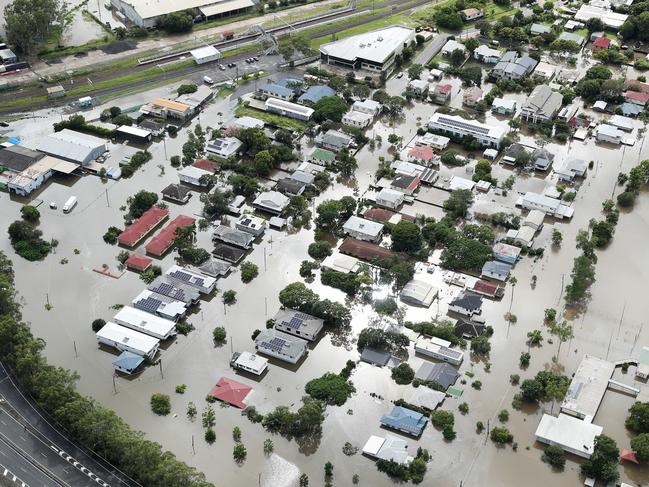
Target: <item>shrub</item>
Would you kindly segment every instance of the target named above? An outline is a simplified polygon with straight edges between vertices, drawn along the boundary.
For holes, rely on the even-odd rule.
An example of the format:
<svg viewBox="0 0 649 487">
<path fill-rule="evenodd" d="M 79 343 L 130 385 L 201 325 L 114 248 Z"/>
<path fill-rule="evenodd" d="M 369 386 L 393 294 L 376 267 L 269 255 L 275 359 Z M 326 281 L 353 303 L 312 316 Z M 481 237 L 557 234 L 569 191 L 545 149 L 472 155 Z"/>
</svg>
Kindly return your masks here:
<svg viewBox="0 0 649 487">
<path fill-rule="evenodd" d="M 236 301 L 236 291 L 232 290 L 228 290 L 223 292 L 222 300 L 224 304 L 229 305 L 234 304 Z"/>
<path fill-rule="evenodd" d="M 219 345 L 225 342 L 227 334 L 225 328 L 219 326 L 214 328 L 212 333 L 214 342 L 215 344 Z"/>
<path fill-rule="evenodd" d="M 503 423 L 507 422 L 509 418 L 509 413 L 506 409 L 502 409 L 504 410 L 501 410 L 498 416 L 499 421 Z"/>
<path fill-rule="evenodd" d="M 404 362 L 393 368 L 391 375 L 393 379 L 396 383 L 401 385 L 410 384 L 414 378 L 415 373 L 411 366 Z"/>
<path fill-rule="evenodd" d="M 624 191 L 626 192 L 620 193 L 617 197 L 617 202 L 620 206 L 625 207 L 631 207 L 634 203 L 636 197 L 635 193 L 628 191 Z"/>
<path fill-rule="evenodd" d="M 464 402 L 458 406 L 458 410 L 463 414 L 467 414 L 469 411 L 469 407 L 468 403 Z"/>
<path fill-rule="evenodd" d="M 442 433 L 445 440 L 450 441 L 454 440 L 456 437 L 456 433 L 453 429 L 452 426 L 446 426 L 442 429 Z"/>
<path fill-rule="evenodd" d="M 205 432 L 204 438 L 207 443 L 210 444 L 214 443 L 216 439 L 216 435 L 213 429 L 210 426 Z"/>
<path fill-rule="evenodd" d="M 169 414 L 171 411 L 170 399 L 168 395 L 163 394 L 159 393 L 154 393 L 151 397 L 150 401 L 151 409 L 155 414 L 164 416 Z"/>
<path fill-rule="evenodd" d="M 101 330 L 106 323 L 106 321 L 100 318 L 93 320 L 91 327 L 92 327 L 93 332 L 97 332 Z"/>
<path fill-rule="evenodd" d="M 481 381 L 477 380 L 476 380 L 471 383 L 471 385 L 472 387 L 477 390 L 481 390 L 482 385 Z"/>
<path fill-rule="evenodd" d="M 177 89 L 178 96 L 179 95 L 195 93 L 198 89 L 197 85 L 193 84 L 181 84 Z"/>
<path fill-rule="evenodd" d="M 496 427 L 490 432 L 490 437 L 493 442 L 502 445 L 510 443 L 513 441 L 513 436 L 506 427 Z"/>
<path fill-rule="evenodd" d="M 175 388 L 175 392 L 178 394 L 184 394 L 185 391 L 187 387 L 185 384 L 180 384 L 182 385 L 177 385 Z"/>
<path fill-rule="evenodd" d="M 554 445 L 550 445 L 546 447 L 542 456 L 542 461 L 554 467 L 559 469 L 563 469 L 565 465 L 565 454 L 562 448 L 558 446 Z"/>
<path fill-rule="evenodd" d="M 177 332 L 185 336 L 194 329 L 193 325 L 185 321 L 179 321 L 176 325 L 175 327 Z"/>
<path fill-rule="evenodd" d="M 243 283 L 248 283 L 258 276 L 258 266 L 253 263 L 249 262 L 242 263 L 240 268 L 241 270 L 241 279 Z"/>
<path fill-rule="evenodd" d="M 439 428 L 443 428 L 446 426 L 452 427 L 454 424 L 454 416 L 451 411 L 441 410 L 435 410 L 431 415 L 431 422 L 435 427 Z"/>
<path fill-rule="evenodd" d="M 162 274 L 162 270 L 160 266 L 153 265 L 148 269 L 144 272 L 140 274 L 140 279 L 144 281 L 145 283 L 150 284 L 158 277 Z"/>
<path fill-rule="evenodd" d="M 320 240 L 313 243 L 309 245 L 308 249 L 308 253 L 310 257 L 317 260 L 321 260 L 331 255 L 332 253 L 332 246 L 329 242 Z"/>
<path fill-rule="evenodd" d="M 31 223 L 35 223 L 39 220 L 40 216 L 40 212 L 36 207 L 29 205 L 24 205 L 21 209 L 21 215 L 23 219 Z"/>
</svg>

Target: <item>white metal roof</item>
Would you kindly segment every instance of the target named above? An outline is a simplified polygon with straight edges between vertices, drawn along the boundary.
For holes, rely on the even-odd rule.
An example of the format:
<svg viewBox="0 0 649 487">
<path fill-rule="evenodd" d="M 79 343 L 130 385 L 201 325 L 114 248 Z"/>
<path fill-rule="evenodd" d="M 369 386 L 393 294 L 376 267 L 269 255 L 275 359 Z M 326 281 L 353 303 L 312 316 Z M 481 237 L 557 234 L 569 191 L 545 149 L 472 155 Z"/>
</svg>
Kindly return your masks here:
<svg viewBox="0 0 649 487">
<path fill-rule="evenodd" d="M 136 127 L 125 125 L 121 125 L 123 126 L 118 127 L 116 131 L 131 135 L 139 137 L 144 138 L 151 136 L 151 131 Z"/>
<path fill-rule="evenodd" d="M 563 403 L 561 405 L 561 411 L 584 417 L 586 421 L 592 421 L 599 407 L 608 386 L 609 380 L 612 376 L 615 369 L 614 363 L 593 356 L 585 355 L 573 377 Z"/>
<path fill-rule="evenodd" d="M 556 417 L 544 413 L 534 435 L 538 441 L 548 444 L 559 446 L 564 449 L 585 458 L 590 458 L 593 451 L 595 437 L 601 434 L 603 429 L 601 426 L 586 422 L 564 414 L 560 414 Z"/>
<path fill-rule="evenodd" d="M 343 226 L 343 230 L 348 233 L 353 232 L 361 233 L 369 236 L 375 238 L 383 231 L 383 224 L 352 215 L 345 223 Z"/>
<path fill-rule="evenodd" d="M 251 0 L 225 0 L 227 1 L 222 1 L 201 7 L 198 9 L 207 17 L 217 15 L 254 6 L 256 4 Z"/>
<path fill-rule="evenodd" d="M 191 56 L 197 60 L 208 58 L 221 54 L 215 47 L 207 45 L 209 46 L 204 46 L 190 51 Z M 244 0 L 247 1 L 249 0 Z"/>
<path fill-rule="evenodd" d="M 140 332 L 130 329 L 112 322 L 108 322 L 102 327 L 100 331 L 96 333 L 96 336 L 105 340 L 123 344 L 132 349 L 142 352 L 143 355 L 148 355 L 160 344 L 158 339 Z"/>
<path fill-rule="evenodd" d="M 260 374 L 264 371 L 269 361 L 265 358 L 247 351 L 243 351 L 235 361 L 237 365 L 253 371 L 258 374 Z"/>
<path fill-rule="evenodd" d="M 320 47 L 320 51 L 330 56 L 338 58 L 352 61 L 359 58 L 378 63 L 383 63 L 393 54 L 397 47 L 409 42 L 414 35 L 414 30 L 399 25 L 353 36 L 337 41 L 325 44 Z"/>
<path fill-rule="evenodd" d="M 175 322 L 133 307 L 125 306 L 114 316 L 113 320 L 118 324 L 124 326 L 157 338 L 165 338 L 175 332 Z"/>
<path fill-rule="evenodd" d="M 100 148 L 106 150 L 105 140 L 99 138 L 67 129 L 49 135 L 42 139 L 38 148 L 44 152 L 75 161 L 84 161 L 91 153 Z"/>
<path fill-rule="evenodd" d="M 313 115 L 314 111 L 313 109 L 308 107 L 272 97 L 267 99 L 265 103 L 266 107 L 272 107 L 280 109 L 289 112 L 291 112 L 311 118 L 310 117 Z"/>
</svg>

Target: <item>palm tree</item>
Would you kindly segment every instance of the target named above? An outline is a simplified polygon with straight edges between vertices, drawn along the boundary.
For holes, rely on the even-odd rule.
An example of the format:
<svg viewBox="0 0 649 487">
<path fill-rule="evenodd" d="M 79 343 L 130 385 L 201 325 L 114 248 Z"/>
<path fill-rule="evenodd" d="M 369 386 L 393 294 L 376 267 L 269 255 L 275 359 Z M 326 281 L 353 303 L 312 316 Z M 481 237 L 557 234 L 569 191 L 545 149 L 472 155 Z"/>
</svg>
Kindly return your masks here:
<svg viewBox="0 0 649 487">
<path fill-rule="evenodd" d="M 564 321 L 560 323 L 556 323 L 550 326 L 550 330 L 553 335 L 556 335 L 559 340 L 559 344 L 557 354 L 557 363 L 559 359 L 560 350 L 562 343 L 574 337 L 573 332 L 573 327 L 564 320 Z"/>
</svg>

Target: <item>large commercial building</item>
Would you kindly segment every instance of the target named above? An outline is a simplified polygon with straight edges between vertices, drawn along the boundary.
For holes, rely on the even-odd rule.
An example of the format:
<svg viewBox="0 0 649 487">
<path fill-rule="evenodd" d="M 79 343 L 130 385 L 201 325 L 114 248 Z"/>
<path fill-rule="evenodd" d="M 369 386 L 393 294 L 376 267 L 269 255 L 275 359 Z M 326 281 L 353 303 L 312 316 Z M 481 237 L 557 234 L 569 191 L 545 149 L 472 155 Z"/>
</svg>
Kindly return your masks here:
<svg viewBox="0 0 649 487">
<path fill-rule="evenodd" d="M 575 14 L 574 19 L 580 22 L 586 22 L 592 18 L 597 18 L 601 19 L 606 27 L 613 30 L 618 30 L 624 23 L 628 17 L 628 15 L 615 12 L 608 8 L 587 4 L 583 4 Z"/>
<path fill-rule="evenodd" d="M 415 40 L 415 30 L 400 26 L 394 26 L 354 36 L 334 42 L 323 44 L 320 48 L 320 58 L 323 63 L 340 66 L 347 69 L 357 70 L 361 69 L 379 72 L 389 72 L 395 62 L 395 58 L 399 54 Z"/>
<path fill-rule="evenodd" d="M 37 150 L 49 155 L 84 166 L 87 165 L 101 155 L 107 150 L 105 142 L 103 139 L 68 129 L 65 129 L 47 136 L 41 140 Z"/>
<path fill-rule="evenodd" d="M 166 15 L 176 12 L 190 10 L 198 19 L 209 20 L 230 16 L 248 11 L 257 4 L 259 0 L 142 0 L 111 0 L 111 4 L 114 10 L 120 12 L 130 22 L 141 27 L 154 28 Z"/>
<path fill-rule="evenodd" d="M 428 124 L 429 130 L 453 135 L 459 137 L 473 136 L 479 141 L 481 145 L 485 146 L 498 148 L 506 134 L 506 128 L 493 125 L 488 125 L 472 120 L 465 119 L 459 116 L 447 115 L 439 113 L 434 113 Z"/>
</svg>

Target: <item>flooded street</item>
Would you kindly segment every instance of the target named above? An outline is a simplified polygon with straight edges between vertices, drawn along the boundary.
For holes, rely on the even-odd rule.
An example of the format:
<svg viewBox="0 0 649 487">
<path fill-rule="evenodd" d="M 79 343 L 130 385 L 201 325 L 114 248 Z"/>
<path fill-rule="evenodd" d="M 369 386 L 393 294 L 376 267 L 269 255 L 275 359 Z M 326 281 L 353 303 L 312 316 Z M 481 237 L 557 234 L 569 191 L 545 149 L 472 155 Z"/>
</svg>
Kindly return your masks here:
<svg viewBox="0 0 649 487">
<path fill-rule="evenodd" d="M 391 481 L 367 458 L 341 452 L 346 441 L 361 448 L 369 436 L 383 434 L 378 419 L 392 408 L 390 399 L 409 398 L 414 388 L 395 384 L 388 370 L 360 363 L 351 376 L 357 391 L 343 407 L 328 406 L 322 436 L 299 444 L 268 433 L 242 416 L 239 409 L 215 405 L 217 442 L 211 446 L 204 443 L 200 415 L 206 405 L 205 396 L 221 376 L 233 377 L 255 388 L 246 401 L 264 413 L 279 405 L 298 406 L 308 381 L 329 371 L 340 372 L 348 359 L 358 360 L 354 337 L 370 323 L 379 319 L 369 306 L 352 303 L 352 331 L 346 335 L 327 334 L 312 346 L 306 359 L 293 368 L 271 359 L 269 372 L 259 381 L 237 374 L 228 366 L 232 351 L 255 350 L 250 335 L 277 312 L 279 290 L 299 279 L 300 261 L 308 259 L 307 248 L 313 240 L 313 228 L 290 234 L 269 229 L 247 259 L 259 266 L 259 277 L 244 285 L 237 269 L 217 284 L 220 293 L 203 302 L 187 320 L 196 328 L 187 337 L 179 336 L 162 351 L 162 370 L 150 366 L 134 378 L 119 377 L 113 386 L 112 354 L 99 349 L 90 323 L 97 318 L 111 319 L 114 305 L 129 303 L 146 286 L 135 273 L 126 271 L 117 280 L 92 271 L 106 264 L 118 275 L 116 256 L 120 248 L 105 244 L 101 237 L 110 225 L 121 227 L 127 198 L 142 189 L 158 192 L 179 178 L 166 160 L 164 144 L 156 142 L 148 149 L 154 157 L 130 179 L 105 182 L 94 176 L 53 180 L 31 198 L 39 207 L 44 238 L 58 239 L 58 248 L 42 262 L 30 263 L 15 255 L 6 237 L 0 238 L 0 249 L 13 259 L 17 286 L 24 302 L 23 314 L 35 334 L 48 342 L 45 352 L 50 362 L 80 372 L 79 390 L 112 409 L 134 427 L 204 473 L 218 486 L 297 487 L 300 472 L 308 473 L 312 485 L 321 485 L 324 462 L 333 462 L 335 485 L 351 485 L 352 474 L 360 475 L 360 485 L 391 485 Z M 552 408 L 549 403 L 537 409 L 512 410 L 511 401 L 518 388 L 510 385 L 509 374 L 520 374 L 523 381 L 550 364 L 559 344 L 546 343 L 550 335 L 543 325 L 544 308 L 563 309 L 562 291 L 569 280 L 573 260 L 579 253 L 574 244 L 577 231 L 588 226 L 589 219 L 601 217 L 601 202 L 621 189 L 613 185 L 619 171 L 626 172 L 649 153 L 649 144 L 617 147 L 598 145 L 591 139 L 563 145 L 549 142 L 545 147 L 561 161 L 567 153 L 594 163 L 574 202 L 575 214 L 571 222 L 547 221 L 536 242 L 547 243 L 554 227 L 563 233 L 563 246 L 557 251 L 546 245 L 544 256 L 536 261 L 526 256 L 515 266 L 516 287 L 508 284 L 502 301 L 484 301 L 483 316 L 494 329 L 488 373 L 483 362 L 473 362 L 468 351 L 460 371 L 474 373 L 474 377 L 463 376 L 456 385 L 464 390 L 461 399 L 447 398 L 441 408 L 454 411 L 457 439 L 450 443 L 430 424 L 419 440 L 408 439 L 413 454 L 420 445 L 432 454 L 424 486 L 511 486 L 515 485 L 571 487 L 583 484 L 575 457 L 569 457 L 565 473 L 555 473 L 540 460 L 542 450 L 534 441 L 534 433 L 543 411 Z M 585 353 L 615 361 L 636 356 L 641 347 L 649 344 L 646 297 L 649 263 L 644 251 L 649 240 L 649 197 L 642 193 L 631 212 L 622 212 L 611 246 L 598 252 L 597 278 L 588 307 L 573 322 L 575 338 L 562 346 L 559 362 L 569 377 Z M 378 121 L 369 132 L 384 139 L 372 152 L 367 146 L 358 151 L 357 179 L 360 196 L 373 180 L 381 156 L 391 160 L 387 135 L 396 130 L 407 143 L 434 112 L 436 105 L 414 102 L 405 120 L 393 127 Z M 633 398 L 608 390 L 594 422 L 617 441 L 620 448 L 629 448 L 629 437 L 623 423 Z M 508 426 L 519 449 L 497 448 L 485 435 L 474 432 L 477 420 L 495 426 L 500 409 L 510 410 Z M 11 124 L 12 136 L 20 136 L 28 147 L 37 137 L 51 133 L 51 123 L 61 118 L 52 111 Z M 215 100 L 199 118 L 204 128 L 230 121 L 236 98 Z M 545 343 L 532 349 L 530 367 L 519 370 L 519 354 L 526 349 L 527 331 L 542 328 Z M 516 192 L 542 191 L 547 182 L 537 175 L 518 176 L 508 201 L 515 201 Z M 19 218 L 22 201 L 0 192 L 2 227 Z M 148 400 L 155 391 L 171 395 L 172 414 L 163 418 L 152 413 Z M 232 459 L 232 427 L 239 426 L 249 457 L 240 467 Z M 134 107 L 155 96 L 164 96 L 170 88 L 160 88 L 101 106 Z M 428 310 L 399 303 L 405 313 L 405 322 L 432 319 L 439 312 L 436 302 Z M 632 465 L 620 466 L 621 480 L 639 483 L 649 479 L 649 469 Z M 197 192 L 185 206 L 169 203 L 171 218 L 179 214 L 200 216 L 201 204 Z M 417 201 L 402 212 L 442 218 L 441 208 Z M 354 194 L 354 188 L 337 183 L 316 199 L 315 205 L 324 200 Z M 344 302 L 343 292 L 322 285 L 318 278 L 308 286 L 323 297 Z M 77 196 L 80 204 L 68 215 L 48 207 L 50 200 L 61 204 L 71 195 Z M 166 156 L 179 155 L 189 129 L 166 141 Z M 109 163 L 113 165 L 138 148 L 115 144 Z M 225 326 L 229 342 L 217 348 L 212 344 L 212 328 Z M 225 308 L 219 294 L 230 289 L 237 291 L 237 303 Z M 211 250 L 211 229 L 198 233 L 198 246 Z M 199 419 L 192 424 L 184 413 L 190 400 L 198 407 Z M 503 180 L 513 173 L 509 167 L 493 165 L 494 176 Z M 467 167 L 441 168 L 441 174 L 467 176 Z M 444 317 L 452 289 L 443 289 L 439 315 Z M 388 92 L 401 93 L 406 79 L 388 81 Z M 410 345 L 408 362 L 416 370 L 423 361 Z M 270 458 L 263 454 L 263 441 L 271 437 L 276 451 Z M 519 321 L 509 327 L 503 317 L 510 305 Z M 175 252 L 156 263 L 165 270 L 174 263 Z M 633 366 L 619 380 L 636 386 Z M 486 122 L 507 126 L 507 120 L 486 115 Z M 535 146 L 535 137 L 520 133 L 520 142 Z M 465 416 L 456 411 L 460 402 L 467 402 L 471 409 Z M 175 385 L 187 384 L 185 395 L 174 394 Z M 472 380 L 482 381 L 482 391 L 471 388 Z M 84 116 L 97 116 L 100 109 Z"/>
</svg>

